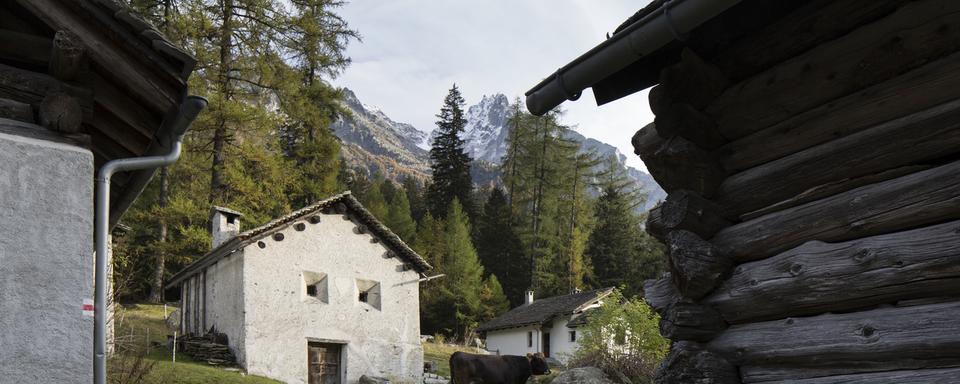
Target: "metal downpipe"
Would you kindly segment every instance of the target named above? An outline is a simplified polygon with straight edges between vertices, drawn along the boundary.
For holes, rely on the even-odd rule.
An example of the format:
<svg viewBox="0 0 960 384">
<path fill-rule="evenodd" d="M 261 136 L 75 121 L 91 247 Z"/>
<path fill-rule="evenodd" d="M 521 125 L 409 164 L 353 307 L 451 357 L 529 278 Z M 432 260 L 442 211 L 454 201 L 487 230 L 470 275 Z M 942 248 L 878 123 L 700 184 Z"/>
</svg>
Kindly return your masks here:
<svg viewBox="0 0 960 384">
<path fill-rule="evenodd" d="M 201 110 L 207 106 L 207 100 L 197 96 L 190 96 L 181 104 L 179 112 L 170 128 L 172 142 L 170 152 L 164 155 L 111 160 L 101 167 L 96 179 L 95 232 L 95 291 L 94 306 L 95 316 L 94 339 L 94 384 L 106 384 L 106 310 L 107 256 L 109 226 L 110 182 L 112 175 L 117 172 L 155 168 L 172 164 L 180 158 L 183 135 Z"/>
</svg>

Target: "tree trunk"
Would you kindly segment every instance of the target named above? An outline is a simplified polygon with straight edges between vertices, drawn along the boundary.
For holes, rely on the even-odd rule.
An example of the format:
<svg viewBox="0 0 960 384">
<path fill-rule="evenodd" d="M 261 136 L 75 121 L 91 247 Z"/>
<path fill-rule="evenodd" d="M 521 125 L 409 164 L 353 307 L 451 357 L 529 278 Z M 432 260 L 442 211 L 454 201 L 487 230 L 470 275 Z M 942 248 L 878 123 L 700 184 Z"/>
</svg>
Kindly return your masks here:
<svg viewBox="0 0 960 384">
<path fill-rule="evenodd" d="M 233 67 L 232 44 L 233 27 L 232 22 L 234 6 L 232 0 L 224 0 L 221 5 L 223 21 L 220 34 L 220 60 L 218 68 L 218 84 L 222 97 L 213 138 L 213 151 L 211 173 L 211 184 L 209 200 L 211 203 L 223 200 L 225 191 L 223 172 L 225 161 L 225 145 L 228 138 L 226 115 L 224 102 L 232 100 L 232 92 L 230 84 L 230 78 Z"/>
<path fill-rule="evenodd" d="M 169 192 L 169 176 L 167 167 L 161 167 L 160 174 L 159 209 L 160 210 L 159 233 L 157 241 L 158 245 L 156 252 L 156 257 L 150 295 L 149 302 L 160 304 L 163 300 L 163 285 L 165 269 L 166 255 L 166 244 L 168 229 L 166 218 L 166 208 L 168 204 Z"/>
</svg>

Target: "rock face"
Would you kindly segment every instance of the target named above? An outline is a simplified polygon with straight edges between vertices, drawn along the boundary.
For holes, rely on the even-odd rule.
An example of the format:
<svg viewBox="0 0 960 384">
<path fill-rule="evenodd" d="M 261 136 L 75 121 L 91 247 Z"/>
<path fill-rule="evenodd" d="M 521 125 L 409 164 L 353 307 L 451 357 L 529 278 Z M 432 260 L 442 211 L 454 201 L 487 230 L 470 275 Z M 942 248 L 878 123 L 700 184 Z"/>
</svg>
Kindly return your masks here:
<svg viewBox="0 0 960 384">
<path fill-rule="evenodd" d="M 614 382 L 609 379 L 603 371 L 595 367 L 584 367 L 567 370 L 555 378 L 550 384 L 614 384 Z"/>
<path fill-rule="evenodd" d="M 362 103 L 354 92 L 345 88 L 344 106 L 351 111 L 352 116 L 339 120 L 331 126 L 342 141 L 342 155 L 349 167 L 363 169 L 370 173 L 379 172 L 389 179 L 396 180 L 409 176 L 422 180 L 429 179 L 429 146 L 435 131 L 428 135 L 409 124 L 393 121 L 377 108 Z M 515 105 L 504 94 L 484 95 L 480 102 L 467 108 L 465 115 L 467 122 L 463 136 L 466 151 L 474 160 L 471 171 L 475 184 L 485 187 L 500 181 L 499 165 L 507 149 L 507 139 L 510 133 L 509 119 Z M 647 196 L 647 202 L 638 210 L 647 211 L 665 197 L 665 193 L 647 173 L 626 165 L 626 156 L 613 146 L 572 131 L 569 138 L 582 144 L 583 148 L 594 151 L 602 158 L 614 157 Z"/>
<path fill-rule="evenodd" d="M 342 141 L 341 153 L 348 166 L 368 170 L 371 174 L 378 171 L 388 178 L 397 180 L 404 176 L 410 176 L 423 180 L 429 177 L 429 154 L 423 147 L 427 134 L 406 123 L 395 122 L 375 107 L 363 104 L 351 90 L 344 89 L 344 106 L 351 112 L 351 116 L 340 119 L 330 126 Z"/>
</svg>

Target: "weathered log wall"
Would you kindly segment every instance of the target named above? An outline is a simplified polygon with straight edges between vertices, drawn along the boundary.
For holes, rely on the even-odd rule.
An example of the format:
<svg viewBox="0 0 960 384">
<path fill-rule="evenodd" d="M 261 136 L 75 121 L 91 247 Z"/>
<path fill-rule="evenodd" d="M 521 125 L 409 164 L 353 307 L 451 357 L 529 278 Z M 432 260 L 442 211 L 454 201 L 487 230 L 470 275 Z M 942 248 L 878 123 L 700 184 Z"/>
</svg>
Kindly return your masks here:
<svg viewBox="0 0 960 384">
<path fill-rule="evenodd" d="M 670 274 L 645 284 L 646 301 L 661 315 L 661 333 L 675 342 L 656 379 L 660 383 L 796 382 L 800 383 L 956 381 L 958 369 L 939 369 L 960 365 L 960 234 L 960 60 L 960 3 L 951 0 L 881 1 L 809 1 L 760 30 L 731 43 L 713 56 L 700 56 L 695 46 L 685 48 L 675 64 L 661 70 L 660 84 L 650 91 L 650 105 L 657 119 L 632 137 L 635 149 L 669 197 L 648 215 L 647 232 L 667 244 Z"/>
</svg>

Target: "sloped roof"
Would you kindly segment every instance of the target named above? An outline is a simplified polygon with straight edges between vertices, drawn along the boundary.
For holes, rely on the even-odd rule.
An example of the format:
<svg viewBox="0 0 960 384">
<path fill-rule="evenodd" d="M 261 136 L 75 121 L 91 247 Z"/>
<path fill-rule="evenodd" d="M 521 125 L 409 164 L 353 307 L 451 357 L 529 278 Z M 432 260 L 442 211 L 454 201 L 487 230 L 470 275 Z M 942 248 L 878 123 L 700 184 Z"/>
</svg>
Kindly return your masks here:
<svg viewBox="0 0 960 384">
<path fill-rule="evenodd" d="M 170 278 L 166 286 L 170 288 L 236 250 L 243 248 L 298 221 L 306 219 L 311 215 L 318 212 L 327 213 L 335 212 L 350 215 L 353 219 L 362 224 L 388 248 L 403 260 L 412 265 L 419 273 L 424 273 L 432 269 L 431 265 L 405 243 L 394 233 L 374 217 L 350 192 L 348 191 L 320 201 L 273 220 L 261 226 L 243 232 L 211 251 Z"/>
<path fill-rule="evenodd" d="M 82 133 L 89 136 L 89 143 L 97 169 L 110 160 L 168 153 L 172 143 L 171 125 L 187 93 L 187 80 L 198 62 L 192 56 L 172 43 L 149 22 L 137 15 L 129 6 L 118 0 L 16 0 L 0 3 L 0 11 L 22 15 L 21 23 L 3 27 L 22 37 L 19 46 L 31 47 L 27 52 L 7 51 L 0 63 L 12 70 L 37 73 L 46 86 L 60 89 L 78 98 L 83 109 Z M 60 80 L 47 75 L 44 70 L 51 58 L 53 40 L 59 31 L 67 32 L 75 36 L 77 43 L 85 49 L 86 64 L 76 79 Z M 116 224 L 121 216 L 136 199 L 154 175 L 154 169 L 118 173 L 112 178 L 110 225 Z M 48 90 L 36 92 L 37 98 L 16 100 L 37 107 Z"/>
<path fill-rule="evenodd" d="M 547 323 L 557 316 L 577 313 L 612 293 L 614 288 L 610 287 L 536 300 L 532 303 L 520 306 L 478 327 L 477 332 L 487 332 L 495 330 Z"/>
</svg>

